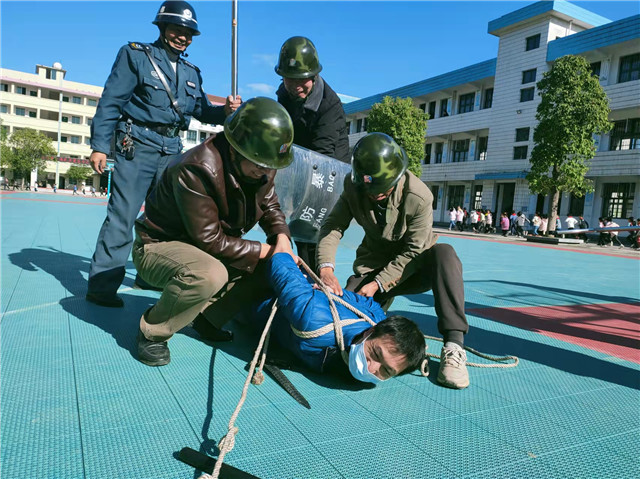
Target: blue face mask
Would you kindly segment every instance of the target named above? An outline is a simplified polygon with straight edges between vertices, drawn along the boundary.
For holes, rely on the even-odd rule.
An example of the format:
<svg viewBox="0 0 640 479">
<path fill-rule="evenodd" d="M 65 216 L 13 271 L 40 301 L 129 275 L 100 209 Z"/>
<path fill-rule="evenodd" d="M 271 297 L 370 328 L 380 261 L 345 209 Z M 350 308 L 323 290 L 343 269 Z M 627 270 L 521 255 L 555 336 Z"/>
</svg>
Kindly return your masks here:
<svg viewBox="0 0 640 479">
<path fill-rule="evenodd" d="M 357 344 L 353 344 L 351 347 L 349 357 L 349 368 L 350 372 L 354 378 L 360 381 L 376 384 L 383 381 L 368 370 L 368 366 L 364 348 L 365 340 L 363 341 Z"/>
</svg>

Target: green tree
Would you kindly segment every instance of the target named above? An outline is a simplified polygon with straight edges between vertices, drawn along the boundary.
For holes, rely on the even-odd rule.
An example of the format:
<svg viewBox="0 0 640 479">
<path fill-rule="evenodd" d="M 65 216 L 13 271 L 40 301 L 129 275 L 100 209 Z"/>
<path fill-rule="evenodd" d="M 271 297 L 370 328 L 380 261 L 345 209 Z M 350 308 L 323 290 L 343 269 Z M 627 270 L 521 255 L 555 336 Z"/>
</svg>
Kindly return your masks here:
<svg viewBox="0 0 640 479">
<path fill-rule="evenodd" d="M 69 169 L 66 176 L 71 180 L 76 183 L 86 180 L 91 176 L 93 172 L 91 168 L 82 166 L 72 165 Z"/>
<path fill-rule="evenodd" d="M 392 98 L 386 95 L 381 103 L 374 104 L 366 121 L 367 132 L 380 132 L 390 135 L 405 151 L 409 158 L 409 170 L 420 178 L 422 168 L 421 165 L 424 158 L 425 139 L 428 115 L 423 111 L 415 106 L 410 98 Z"/>
<path fill-rule="evenodd" d="M 9 167 L 8 161 L 8 157 L 10 153 L 10 148 L 8 144 L 8 136 L 7 129 L 3 124 L 2 120 L 0 118 L 0 168 L 4 169 Z"/>
<path fill-rule="evenodd" d="M 25 128 L 16 131 L 7 138 L 6 147 L 2 147 L 2 154 L 3 158 L 2 163 L 13 170 L 15 175 L 22 178 L 23 180 L 29 176 L 30 172 L 36 169 L 44 169 L 46 162 L 45 156 L 54 156 L 56 153 L 52 145 L 51 139 L 42 133 L 29 128 Z"/>
<path fill-rule="evenodd" d="M 610 110 L 607 97 L 597 78 L 592 75 L 589 64 L 582 56 L 567 55 L 555 61 L 552 67 L 536 85 L 541 99 L 536 112 L 537 125 L 534 130 L 534 146 L 530 157 L 531 169 L 527 176 L 530 192 L 550 195 L 549 231 L 555 231 L 558 203 L 561 192 L 568 192 L 580 197 L 593 190 L 593 182 L 585 177 L 590 167 L 590 161 L 596 154 L 594 135 L 604 133 L 612 129 L 608 117 Z"/>
</svg>

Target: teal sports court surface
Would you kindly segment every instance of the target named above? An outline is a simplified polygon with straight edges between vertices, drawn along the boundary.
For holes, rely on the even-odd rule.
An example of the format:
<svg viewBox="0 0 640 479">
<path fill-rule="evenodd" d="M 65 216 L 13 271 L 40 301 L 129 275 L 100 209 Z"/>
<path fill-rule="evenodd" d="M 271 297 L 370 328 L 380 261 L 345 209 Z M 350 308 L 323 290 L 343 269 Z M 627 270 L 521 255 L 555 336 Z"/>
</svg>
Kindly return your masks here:
<svg viewBox="0 0 640 479">
<path fill-rule="evenodd" d="M 431 361 L 429 379 L 415 374 L 392 379 L 373 389 L 306 372 L 283 371 L 312 405 L 309 411 L 295 401 L 268 375 L 262 385 L 250 387 L 248 397 L 236 423 L 239 428 L 235 446 L 224 462 L 261 478 L 633 478 L 640 473 L 640 256 L 631 250 L 585 249 L 572 250 L 476 237 L 441 236 L 439 240 L 454 246 L 463 263 L 469 331 L 466 344 L 489 355 L 517 355 L 521 362 L 515 369 L 470 369 L 471 387 L 457 392 L 437 385 L 438 360 Z M 233 323 L 235 342 L 213 345 L 199 340 L 188 327 L 169 341 L 173 360 L 167 367 L 149 368 L 134 359 L 139 317 L 160 293 L 132 289 L 135 270 L 130 262 L 120 293 L 127 305 L 122 309 L 103 308 L 84 301 L 90 259 L 106 207 L 106 199 L 4 191 L 0 196 L 2 220 L 1 247 L 0 400 L 1 458 L 0 478 L 45 478 L 148 479 L 200 477 L 196 470 L 176 460 L 176 452 L 187 446 L 214 456 L 240 395 L 257 337 L 246 333 Z M 426 293 L 397 299 L 389 311 L 415 319 L 426 334 L 438 336 L 432 294 Z M 356 228 L 350 228 L 338 253 L 338 278 L 346 281 L 360 236 Z M 441 343 L 429 342 L 429 351 L 439 354 Z M 261 232 L 251 231 L 251 238 L 261 239 Z"/>
</svg>

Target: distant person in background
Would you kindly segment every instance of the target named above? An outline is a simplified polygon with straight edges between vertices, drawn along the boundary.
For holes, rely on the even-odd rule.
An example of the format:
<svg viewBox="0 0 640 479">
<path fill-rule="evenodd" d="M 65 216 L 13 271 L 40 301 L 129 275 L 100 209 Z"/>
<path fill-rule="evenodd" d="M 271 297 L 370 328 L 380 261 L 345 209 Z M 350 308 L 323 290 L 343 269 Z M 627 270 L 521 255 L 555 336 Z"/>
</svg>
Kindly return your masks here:
<svg viewBox="0 0 640 479">
<path fill-rule="evenodd" d="M 624 246 L 618 237 L 618 231 L 610 231 L 609 234 L 610 241 L 608 245 L 613 246 L 614 241 L 618 243 L 620 247 L 624 247 Z M 605 227 L 609 228 L 610 227 L 619 227 L 620 225 L 614 222 L 612 218 L 610 217 L 609 217 L 605 219 Z"/>
<path fill-rule="evenodd" d="M 523 212 L 519 211 L 517 214 L 516 224 L 517 230 L 517 235 L 523 237 L 525 236 L 525 230 L 524 230 L 526 223 L 530 223 L 530 221 Z"/>
<path fill-rule="evenodd" d="M 449 210 L 449 216 L 450 222 L 448 230 L 450 231 L 456 228 L 456 218 L 457 216 L 456 211 L 452 206 Z"/>
<path fill-rule="evenodd" d="M 534 229 L 533 230 L 533 235 L 538 237 L 539 233 L 539 229 L 541 225 L 541 218 L 539 212 L 536 212 L 531 222 L 532 225 Z"/>
<path fill-rule="evenodd" d="M 52 189 L 53 187 L 53 193 L 57 193 L 57 184 L 53 184 Z"/>
<path fill-rule="evenodd" d="M 581 229 L 589 229 L 589 223 L 585 220 L 583 216 L 579 216 L 578 224 L 578 228 Z M 582 239 L 586 244 L 588 241 L 588 237 L 586 233 L 586 232 L 582 233 L 577 236 Z"/>
<path fill-rule="evenodd" d="M 548 215 L 546 214 L 542 214 L 540 227 L 538 231 L 542 236 L 546 236 L 547 232 L 548 224 Z"/>
<path fill-rule="evenodd" d="M 503 212 L 501 216 L 500 222 L 500 226 L 502 231 L 502 237 L 506 237 L 509 232 L 510 226 L 510 222 L 506 212 Z"/>
<path fill-rule="evenodd" d="M 458 206 L 456 210 L 456 227 L 459 231 L 463 231 L 464 212 L 460 206 Z"/>
<path fill-rule="evenodd" d="M 476 233 L 478 232 L 477 230 L 478 216 L 479 218 L 478 213 L 476 210 L 472 210 L 470 216 L 470 222 L 472 230 Z"/>
<path fill-rule="evenodd" d="M 509 216 L 510 222 L 510 232 L 512 236 L 516 236 L 517 234 L 517 227 L 516 223 L 517 217 L 515 210 L 512 210 L 510 217 Z"/>
<path fill-rule="evenodd" d="M 71 195 L 78 195 L 77 189 L 78 189 L 76 184 L 74 184 L 73 187 L 73 194 Z"/>
</svg>

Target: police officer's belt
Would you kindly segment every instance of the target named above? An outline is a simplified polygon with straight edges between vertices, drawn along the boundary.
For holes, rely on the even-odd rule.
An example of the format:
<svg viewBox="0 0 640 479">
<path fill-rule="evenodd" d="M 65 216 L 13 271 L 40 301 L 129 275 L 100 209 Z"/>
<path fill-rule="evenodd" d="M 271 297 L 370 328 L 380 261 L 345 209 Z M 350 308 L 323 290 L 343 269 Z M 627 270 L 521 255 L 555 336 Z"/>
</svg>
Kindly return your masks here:
<svg viewBox="0 0 640 479">
<path fill-rule="evenodd" d="M 143 128 L 153 131 L 163 136 L 172 138 L 178 136 L 181 129 L 179 124 L 161 125 L 149 123 L 140 122 L 132 118 L 128 117 L 123 117 L 121 121 L 126 121 L 131 118 L 132 123 L 137 126 Z"/>
</svg>

